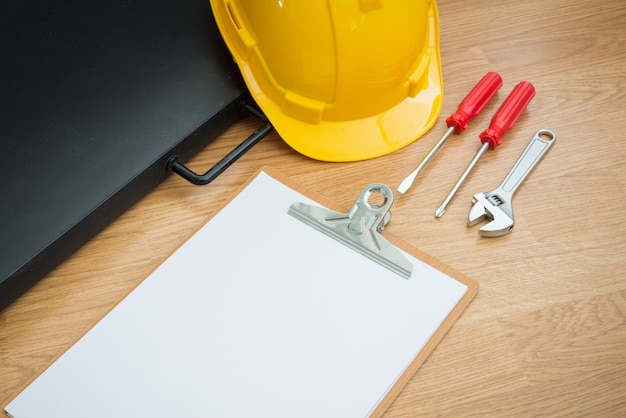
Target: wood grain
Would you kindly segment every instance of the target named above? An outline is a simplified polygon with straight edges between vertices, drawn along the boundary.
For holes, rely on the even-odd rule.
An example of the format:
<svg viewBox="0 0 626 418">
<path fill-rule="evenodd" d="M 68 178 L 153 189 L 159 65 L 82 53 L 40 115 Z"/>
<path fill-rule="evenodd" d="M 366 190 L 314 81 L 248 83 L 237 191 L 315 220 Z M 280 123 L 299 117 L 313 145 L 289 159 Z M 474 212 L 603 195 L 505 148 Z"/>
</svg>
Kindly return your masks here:
<svg viewBox="0 0 626 418">
<path fill-rule="evenodd" d="M 378 181 L 395 188 L 428 151 L 446 129 L 444 119 L 485 72 L 498 71 L 505 81 L 501 91 L 460 137 L 451 137 L 409 191 L 395 200 L 389 232 L 479 282 L 480 293 L 387 411 L 387 417 L 442 416 L 626 416 L 626 152 L 624 107 L 626 103 L 626 1 L 536 0 L 513 2 L 502 0 L 439 0 L 441 52 L 445 92 L 442 116 L 433 129 L 417 142 L 390 155 L 357 163 L 328 163 L 311 160 L 291 150 L 274 132 L 206 187 L 196 187 L 173 175 L 12 305 L 0 313 L 0 406 L 5 406 L 9 399 L 70 345 L 158 265 L 227 198 L 261 166 L 269 165 L 347 209 L 365 185 Z M 514 199 L 516 230 L 499 239 L 484 239 L 465 225 L 472 194 L 497 187 L 533 135 L 541 127 L 556 131 L 557 143 L 517 192 Z M 434 219 L 434 211 L 478 148 L 477 137 L 508 92 L 521 80 L 533 82 L 538 94 L 496 151 L 486 153 L 441 219 Z M 201 173 L 259 125 L 255 120 L 245 118 L 193 159 L 191 166 Z"/>
</svg>

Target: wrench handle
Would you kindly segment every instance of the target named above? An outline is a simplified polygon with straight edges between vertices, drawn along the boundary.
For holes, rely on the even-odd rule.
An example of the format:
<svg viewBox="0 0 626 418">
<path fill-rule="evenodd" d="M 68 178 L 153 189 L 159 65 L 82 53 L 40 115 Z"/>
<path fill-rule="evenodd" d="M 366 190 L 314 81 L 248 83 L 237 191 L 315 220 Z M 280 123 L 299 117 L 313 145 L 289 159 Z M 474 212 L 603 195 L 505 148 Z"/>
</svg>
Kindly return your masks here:
<svg viewBox="0 0 626 418">
<path fill-rule="evenodd" d="M 541 159 L 553 145 L 556 140 L 556 134 L 552 131 L 548 129 L 542 129 L 537 131 L 532 139 L 502 183 L 499 187 L 502 191 L 511 197 L 515 191 Z"/>
</svg>

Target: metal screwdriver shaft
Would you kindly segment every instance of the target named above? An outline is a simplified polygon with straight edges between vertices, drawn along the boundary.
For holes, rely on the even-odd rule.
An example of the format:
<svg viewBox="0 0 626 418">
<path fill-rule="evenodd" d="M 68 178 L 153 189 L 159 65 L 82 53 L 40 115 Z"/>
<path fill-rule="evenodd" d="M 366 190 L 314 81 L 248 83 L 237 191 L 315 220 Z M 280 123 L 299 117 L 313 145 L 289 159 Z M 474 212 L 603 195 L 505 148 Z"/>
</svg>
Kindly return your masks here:
<svg viewBox="0 0 626 418">
<path fill-rule="evenodd" d="M 488 72 L 474 87 L 463 100 L 459 105 L 457 111 L 451 115 L 446 119 L 446 123 L 449 129 L 433 147 L 416 168 L 401 183 L 397 190 L 402 194 L 405 193 L 412 184 L 417 176 L 440 148 L 452 133 L 460 134 L 467 126 L 468 122 L 478 114 L 501 87 L 502 81 L 500 75 L 494 72 Z"/>
<path fill-rule="evenodd" d="M 439 218 L 444 214 L 445 210 L 451 201 L 478 161 L 489 147 L 489 142 L 484 142 L 481 147 L 451 190 L 448 194 L 439 208 L 435 211 L 435 217 Z"/>
<path fill-rule="evenodd" d="M 456 183 L 448 194 L 439 208 L 435 211 L 435 217 L 439 218 L 443 215 L 447 207 L 459 189 L 470 173 L 487 149 L 495 149 L 501 142 L 501 138 L 515 123 L 536 93 L 534 87 L 530 82 L 522 81 L 511 92 L 493 116 L 489 127 L 479 135 L 482 144 L 479 150 Z"/>
<path fill-rule="evenodd" d="M 455 127 L 451 126 L 442 137 L 433 147 L 420 163 L 401 183 L 397 189 L 398 193 L 404 194 L 414 182 L 417 176 L 431 159 L 434 155 L 448 138 L 454 131 Z"/>
</svg>

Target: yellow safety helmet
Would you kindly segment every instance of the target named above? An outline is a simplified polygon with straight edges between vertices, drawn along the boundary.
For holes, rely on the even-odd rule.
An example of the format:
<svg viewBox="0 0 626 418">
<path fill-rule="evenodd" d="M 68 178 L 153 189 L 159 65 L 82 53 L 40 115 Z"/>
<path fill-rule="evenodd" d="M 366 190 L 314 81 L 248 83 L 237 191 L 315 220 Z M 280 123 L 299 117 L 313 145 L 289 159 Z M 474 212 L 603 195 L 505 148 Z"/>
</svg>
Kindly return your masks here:
<svg viewBox="0 0 626 418">
<path fill-rule="evenodd" d="M 410 144 L 431 128 L 440 113 L 443 93 L 439 52 L 437 7 L 433 0 L 209 0 L 220 31 L 241 72 L 251 94 L 283 139 L 298 152 L 315 159 L 327 161 L 357 161 L 384 155 Z"/>
</svg>

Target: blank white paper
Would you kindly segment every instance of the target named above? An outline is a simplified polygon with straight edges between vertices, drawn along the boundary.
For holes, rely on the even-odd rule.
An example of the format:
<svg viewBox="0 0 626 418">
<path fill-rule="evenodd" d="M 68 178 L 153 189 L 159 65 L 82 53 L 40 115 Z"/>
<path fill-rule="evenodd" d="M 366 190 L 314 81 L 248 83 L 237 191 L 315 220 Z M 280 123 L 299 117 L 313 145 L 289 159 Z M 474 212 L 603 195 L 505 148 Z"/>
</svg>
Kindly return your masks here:
<svg viewBox="0 0 626 418">
<path fill-rule="evenodd" d="M 69 418 L 100 417 L 360 417 L 369 415 L 468 290 L 465 285 L 406 253 L 415 266 L 409 281 L 287 214 L 292 202 L 315 203 L 263 172 L 159 267 L 151 275 L 8 405 L 6 411 L 14 418 L 57 417 Z"/>
</svg>

